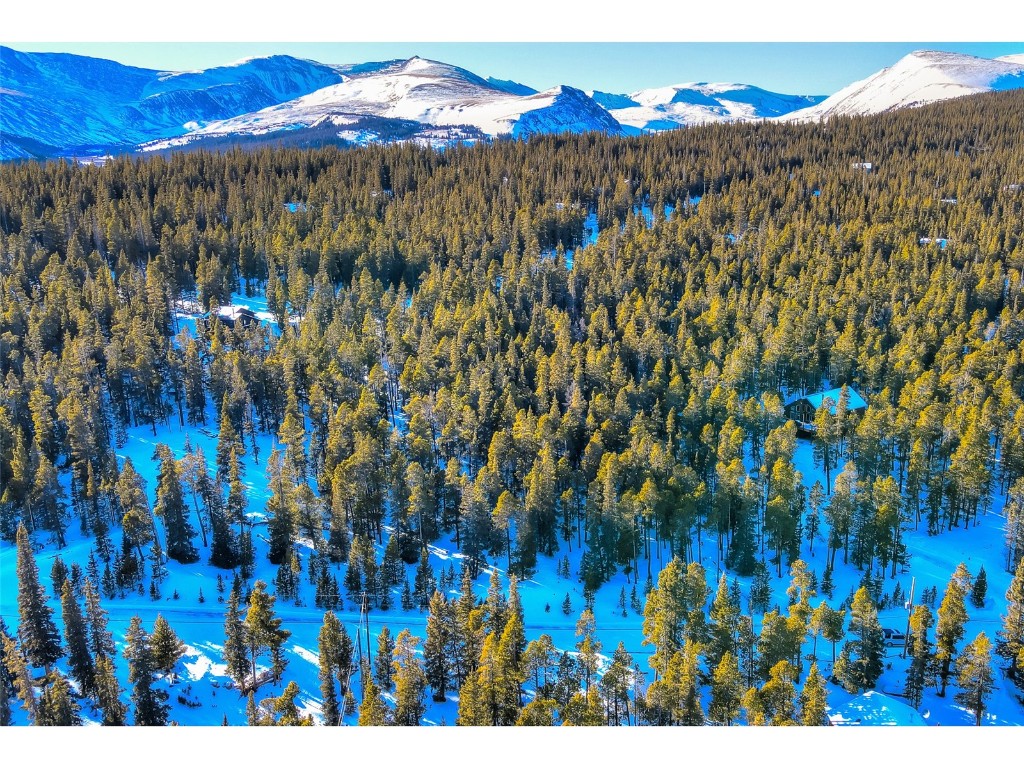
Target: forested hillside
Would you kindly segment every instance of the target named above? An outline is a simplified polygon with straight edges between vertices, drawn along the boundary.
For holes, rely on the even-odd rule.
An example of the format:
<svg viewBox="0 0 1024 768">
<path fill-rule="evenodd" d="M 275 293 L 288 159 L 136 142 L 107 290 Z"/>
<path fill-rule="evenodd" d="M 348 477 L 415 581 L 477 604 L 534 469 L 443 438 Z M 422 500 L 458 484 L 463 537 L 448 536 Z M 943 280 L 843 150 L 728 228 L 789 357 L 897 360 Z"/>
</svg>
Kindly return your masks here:
<svg viewBox="0 0 1024 768">
<path fill-rule="evenodd" d="M 4 724 L 120 723 L 574 725 L 824 724 L 830 702 L 878 687 L 919 709 L 954 700 L 965 722 L 1024 723 L 1024 381 L 1020 345 L 1024 335 L 1024 92 L 1006 92 L 822 125 L 722 124 L 641 137 L 549 136 L 435 150 L 409 145 L 117 158 L 100 167 L 31 162 L 0 165 L 0 613 L 3 617 L 0 713 Z M 841 388 L 800 431 L 783 407 L 796 395 Z M 911 635 L 887 650 L 882 621 Z M 848 408 L 852 391 L 867 401 L 862 412 Z M 257 310 L 242 321 L 227 305 Z"/>
</svg>

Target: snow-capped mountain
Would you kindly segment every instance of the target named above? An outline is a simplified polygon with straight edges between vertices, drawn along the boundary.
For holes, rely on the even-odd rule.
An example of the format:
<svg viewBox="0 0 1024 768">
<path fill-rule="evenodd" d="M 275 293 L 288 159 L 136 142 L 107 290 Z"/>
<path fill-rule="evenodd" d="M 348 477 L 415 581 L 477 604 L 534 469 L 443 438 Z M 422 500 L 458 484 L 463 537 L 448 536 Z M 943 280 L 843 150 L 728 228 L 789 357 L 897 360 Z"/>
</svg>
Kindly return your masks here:
<svg viewBox="0 0 1024 768">
<path fill-rule="evenodd" d="M 344 80 L 284 103 L 209 124 L 190 133 L 174 143 L 231 135 L 256 135 L 303 129 L 332 123 L 350 134 L 350 126 L 361 117 L 371 116 L 393 120 L 411 121 L 427 126 L 462 126 L 475 129 L 485 136 L 508 134 L 518 136 L 544 132 L 597 130 L 619 134 L 620 126 L 603 108 L 579 90 L 563 85 L 539 93 L 516 83 L 484 79 L 464 69 L 439 62 L 415 57 L 371 66 L 339 68 Z M 158 142 L 149 149 L 163 149 L 167 142 Z"/>
<path fill-rule="evenodd" d="M 174 72 L 137 68 L 102 59 L 59 53 L 27 53 L 0 46 L 0 161 L 18 158 L 97 155 L 115 152 L 171 150 L 184 146 L 220 148 L 236 144 L 283 143 L 302 145 L 410 140 L 435 144 L 562 131 L 640 134 L 699 124 L 761 119 L 816 120 L 836 115 L 873 113 L 987 91 L 1024 87 L 1024 53 L 991 59 L 947 52 L 917 51 L 891 66 L 828 97 L 784 95 L 744 84 L 703 82 L 644 89 L 628 94 L 582 91 L 565 84 L 539 91 L 520 83 L 495 77 L 484 78 L 457 66 L 419 58 L 331 66 L 287 56 L 253 58 L 200 71 Z"/>
<path fill-rule="evenodd" d="M 322 64 L 286 56 L 249 59 L 236 64 L 193 72 L 164 72 L 133 67 L 106 60 L 68 54 L 24 53 L 0 46 L 0 158 L 125 149 L 147 140 L 182 134 L 189 128 L 281 102 L 341 80 L 343 75 Z"/>
<path fill-rule="evenodd" d="M 781 119 L 786 121 L 817 120 L 839 115 L 862 115 L 921 105 L 952 98 L 990 91 L 1006 90 L 1024 87 L 1024 54 L 1006 56 L 995 59 L 987 59 L 959 53 L 922 50 L 907 55 L 895 64 L 844 88 L 819 104 L 784 115 Z"/>
<path fill-rule="evenodd" d="M 797 96 L 774 93 L 749 85 L 726 83 L 685 83 L 666 87 L 646 89 L 627 95 L 595 93 L 594 98 L 612 114 L 620 124 L 630 132 L 648 132 L 713 122 L 727 122 L 775 117 L 814 105 L 823 100 L 825 96 Z"/>
</svg>

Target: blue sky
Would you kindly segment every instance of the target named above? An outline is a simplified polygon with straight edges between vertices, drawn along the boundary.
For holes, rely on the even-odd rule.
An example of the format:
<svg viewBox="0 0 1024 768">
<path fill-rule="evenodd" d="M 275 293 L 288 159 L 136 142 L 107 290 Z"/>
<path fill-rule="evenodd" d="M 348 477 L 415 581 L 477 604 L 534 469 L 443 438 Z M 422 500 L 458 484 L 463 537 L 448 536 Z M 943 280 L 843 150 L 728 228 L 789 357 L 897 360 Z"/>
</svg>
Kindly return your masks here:
<svg viewBox="0 0 1024 768">
<path fill-rule="evenodd" d="M 805 94 L 829 94 L 890 64 L 911 51 L 927 47 L 989 57 L 1024 52 L 1024 43 L 873 42 L 869 43 L 723 43 L 711 42 L 667 43 L 650 42 L 626 43 L 569 42 L 565 43 L 457 43 L 429 42 L 381 43 L 261 43 L 239 42 L 217 43 L 127 43 L 71 42 L 65 43 L 11 43 L 18 50 L 72 52 L 154 69 L 197 69 L 226 64 L 248 56 L 282 53 L 337 64 L 420 56 L 436 59 L 463 67 L 481 75 L 515 80 L 539 89 L 565 83 L 579 88 L 623 92 L 690 81 L 723 81 L 748 83 L 779 92 Z"/>
<path fill-rule="evenodd" d="M 334 64 L 423 56 L 462 66 L 480 75 L 516 80 L 539 89 L 561 84 L 620 93 L 690 81 L 745 82 L 784 93 L 827 94 L 888 66 L 910 51 L 927 47 L 989 57 L 1024 52 L 1021 24 L 1013 22 L 1005 0 L 929 0 L 927 7 L 890 0 L 859 0 L 855 3 L 831 3 L 821 0 L 719 0 L 691 3 L 680 0 L 647 0 L 606 4 L 558 2 L 551 0 L 443 0 L 380 0 L 373 2 L 322 0 L 270 4 L 180 0 L 169 3 L 141 3 L 136 0 L 51 0 L 7 4 L 0 36 L 16 49 L 75 52 L 155 69 L 185 70 L 222 65 L 250 56 L 284 53 Z M 47 38 L 64 42 L 38 43 Z"/>
</svg>

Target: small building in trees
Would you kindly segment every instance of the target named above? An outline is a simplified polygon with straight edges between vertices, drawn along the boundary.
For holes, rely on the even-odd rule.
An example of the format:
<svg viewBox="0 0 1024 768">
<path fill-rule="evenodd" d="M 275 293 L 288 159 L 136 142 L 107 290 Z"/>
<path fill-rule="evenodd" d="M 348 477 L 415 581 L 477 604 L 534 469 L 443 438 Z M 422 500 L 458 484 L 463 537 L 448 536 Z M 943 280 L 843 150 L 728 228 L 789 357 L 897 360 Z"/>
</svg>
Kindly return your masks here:
<svg viewBox="0 0 1024 768">
<path fill-rule="evenodd" d="M 869 690 L 851 699 L 843 705 L 833 708 L 828 714 L 829 724 L 837 726 L 924 726 L 928 724 L 920 713 L 908 704 L 874 690 Z"/>
<path fill-rule="evenodd" d="M 787 400 L 784 405 L 786 416 L 796 422 L 798 430 L 801 434 L 809 435 L 815 433 L 814 420 L 817 412 L 827 400 L 831 401 L 830 410 L 834 415 L 841 396 L 842 388 L 836 388 L 826 391 L 794 396 Z M 847 387 L 848 396 L 847 411 L 852 413 L 862 414 L 868 405 L 861 395 L 853 389 Z"/>
<path fill-rule="evenodd" d="M 246 326 L 260 322 L 260 318 L 248 307 L 237 305 L 226 305 L 216 308 L 215 313 L 221 323 L 234 329 L 237 325 Z"/>
</svg>

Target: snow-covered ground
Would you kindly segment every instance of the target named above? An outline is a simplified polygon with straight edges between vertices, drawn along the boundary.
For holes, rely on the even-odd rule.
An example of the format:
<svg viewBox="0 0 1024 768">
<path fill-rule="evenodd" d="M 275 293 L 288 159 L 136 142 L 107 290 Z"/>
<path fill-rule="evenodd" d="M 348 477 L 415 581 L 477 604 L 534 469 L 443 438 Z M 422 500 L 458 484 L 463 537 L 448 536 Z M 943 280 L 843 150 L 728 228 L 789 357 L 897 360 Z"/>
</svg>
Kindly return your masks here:
<svg viewBox="0 0 1024 768">
<path fill-rule="evenodd" d="M 219 724 L 225 715 L 231 724 L 245 723 L 245 699 L 232 689 L 222 657 L 225 594 L 218 592 L 218 572 L 230 588 L 230 574 L 199 562 L 188 566 L 170 561 L 161 599 L 153 602 L 146 594 L 104 601 L 120 652 L 130 617 L 139 614 L 149 630 L 158 612 L 164 616 L 189 648 L 177 669 L 177 680 L 164 682 L 171 694 L 172 718 L 182 724 Z M 971 608 L 965 637 L 970 640 L 982 629 L 992 638 L 1000 627 L 1010 575 L 1003 570 L 1002 517 L 998 508 L 980 517 L 978 526 L 930 537 L 922 530 L 908 532 L 911 565 L 895 579 L 906 593 L 913 577 L 918 598 L 925 588 L 938 587 L 940 597 L 956 565 L 962 560 L 974 574 L 984 563 L 990 581 L 984 609 Z M 567 555 L 573 574 L 578 572 L 581 551 L 574 541 L 571 553 L 565 549 L 553 558 L 539 557 L 537 575 L 520 585 L 529 640 L 548 633 L 559 650 L 575 651 L 575 625 L 584 604 L 583 590 L 575 578 L 567 580 L 557 575 L 558 560 Z M 292 634 L 287 643 L 285 681 L 295 680 L 301 688 L 300 707 L 320 716 L 317 641 L 324 611 L 314 608 L 313 588 L 304 577 L 298 602 L 278 601 L 275 610 Z M 642 617 L 628 606 L 633 587 L 642 599 L 648 563 L 640 559 L 640 582 L 619 572 L 595 596 L 595 612 L 604 665 L 620 641 L 653 680 L 647 661 L 652 649 L 643 645 Z M 213 460 L 217 440 L 211 429 L 181 428 L 172 423 L 154 437 L 148 426 L 131 429 L 118 459 L 130 458 L 145 479 L 152 502 L 158 464 L 151 459 L 156 443 L 165 443 L 181 458 L 186 438 Z M 395 635 L 403 628 L 425 638 L 426 613 L 399 608 L 400 590 L 393 589 L 393 609 L 370 612 L 370 647 L 375 650 L 377 635 L 385 625 Z M 994 725 L 1024 725 L 1024 707 L 1017 698 L 1019 694 L 1000 672 L 985 721 Z M 256 466 L 251 452 L 245 457 L 247 493 L 252 517 L 260 518 L 267 497 L 264 467 L 274 441 L 270 435 L 259 437 L 261 463 Z M 973 725 L 973 715 L 953 701 L 953 684 L 945 699 L 928 690 L 919 713 L 931 725 Z M 63 551 L 49 543 L 37 555 L 42 581 L 48 588 L 50 567 L 57 554 L 67 563 L 86 564 L 92 541 L 81 537 L 74 526 Z M 0 552 L 0 603 L 5 620 L 12 629 L 17 623 L 17 591 L 14 548 L 5 543 Z M 908 661 L 900 657 L 902 648 L 887 648 L 886 666 L 876 690 L 899 698 Z M 459 574 L 461 557 L 447 536 L 430 547 L 430 562 L 437 577 L 451 565 Z M 842 566 L 840 557 L 835 573 L 835 605 L 857 587 L 861 574 L 851 566 Z M 424 723 L 453 724 L 458 710 L 455 693 L 442 703 L 430 702 Z M 814 467 L 810 442 L 799 440 L 795 461 L 808 485 L 822 474 Z M 713 587 L 721 570 L 712 536 L 704 540 L 702 564 Z M 266 560 L 266 543 L 257 532 L 257 577 L 271 585 L 277 569 Z M 354 640 L 358 636 L 359 608 L 347 600 L 337 614 Z M 908 612 L 897 607 L 879 612 L 883 626 L 905 630 Z M 802 556 L 819 575 L 823 572 L 824 543 L 818 541 L 812 558 L 805 547 Z M 650 570 L 654 578 L 671 557 L 668 550 L 652 547 Z M 784 609 L 788 575 L 771 579 L 777 603 Z M 818 642 L 819 665 L 826 676 L 832 669 L 829 644 Z M 830 685 L 829 704 L 835 709 L 855 697 Z M 474 582 L 478 597 L 484 597 L 490 575 L 489 568 Z M 259 696 L 279 695 L 284 686 L 264 685 Z M 127 663 L 117 660 L 121 684 L 127 687 Z M 574 612 L 565 616 L 560 606 L 568 593 Z M 627 596 L 626 616 L 617 604 L 623 588 Z M 746 599 L 750 580 L 738 578 Z M 97 721 L 99 713 L 83 711 L 84 718 Z M 300 543 L 299 550 L 305 564 L 309 549 Z M 17 709 L 14 721 L 25 722 L 23 710 Z M 59 600 L 49 601 L 59 618 Z M 895 582 L 887 579 L 884 589 L 890 593 Z M 803 653 L 811 654 L 812 642 L 806 642 Z M 340 582 L 342 566 L 334 567 Z M 415 567 L 407 566 L 411 582 Z M 201 589 L 206 602 L 198 602 Z"/>
<path fill-rule="evenodd" d="M 156 602 L 146 594 L 104 601 L 120 653 L 129 619 L 137 613 L 150 631 L 157 614 L 162 614 L 189 648 L 173 678 L 160 683 L 169 689 L 173 720 L 183 725 L 246 723 L 246 700 L 230 687 L 222 655 L 225 592 L 218 590 L 218 574 L 228 590 L 232 575 L 205 564 L 209 551 L 201 547 L 202 560 L 192 565 L 167 562 L 169 575 Z M 911 563 L 882 587 L 890 595 L 897 582 L 906 594 L 913 583 L 918 600 L 925 589 L 937 588 L 940 597 L 957 564 L 963 561 L 974 575 L 984 564 L 990 584 L 984 608 L 969 607 L 965 643 L 983 630 L 993 639 L 1000 628 L 1010 576 L 1004 568 L 1002 496 L 996 496 L 988 512 L 979 516 L 977 524 L 931 537 L 922 526 L 905 534 Z M 539 556 L 536 575 L 520 585 L 528 640 L 548 633 L 559 650 L 575 651 L 575 625 L 585 600 L 577 576 L 582 552 L 575 540 L 554 557 Z M 652 681 L 647 660 L 653 649 L 643 644 L 642 616 L 629 605 L 634 588 L 642 604 L 647 573 L 655 577 L 672 555 L 652 542 L 650 560 L 640 559 L 639 575 L 616 574 L 593 598 L 598 636 L 605 666 L 620 641 Z M 318 676 L 317 638 L 324 612 L 314 607 L 314 588 L 303 575 L 297 601 L 278 601 L 275 610 L 292 634 L 285 647 L 286 669 L 283 683 L 294 680 L 300 687 L 299 708 L 319 719 L 321 703 Z M 216 453 L 216 413 L 211 404 L 206 427 L 181 427 L 174 418 L 154 435 L 148 425 L 128 429 L 126 444 L 117 452 L 120 463 L 129 457 L 146 482 L 151 503 L 155 501 L 157 462 L 153 459 L 157 444 L 164 443 L 181 459 L 186 441 L 203 450 L 211 464 Z M 250 449 L 243 458 L 250 519 L 262 522 L 268 493 L 264 466 L 276 440 L 270 434 L 258 436 L 259 464 Z M 404 627 L 420 638 L 425 638 L 426 613 L 400 609 L 400 589 L 394 588 L 390 610 L 369 612 L 369 647 L 375 651 L 378 632 L 387 625 L 394 637 Z M 996 660 L 996 686 L 984 722 L 991 725 L 1024 725 L 1024 711 L 1019 692 L 1005 678 Z M 928 689 L 919 713 L 929 725 L 971 725 L 975 718 L 954 701 L 955 679 L 942 699 Z M 55 557 L 85 566 L 92 544 L 72 525 L 64 550 L 49 542 L 36 554 L 42 582 L 49 589 L 49 572 Z M 18 623 L 15 548 L 5 541 L 0 547 L 0 613 L 12 631 Z M 909 660 L 901 658 L 901 648 L 889 648 L 877 691 L 899 698 Z M 462 557 L 449 536 L 443 536 L 430 547 L 430 563 L 437 578 L 450 567 L 459 575 Z M 863 574 L 838 559 L 834 575 L 834 606 L 854 592 Z M 458 697 L 450 692 L 445 702 L 432 702 L 428 694 L 424 724 L 454 724 Z M 794 460 L 807 488 L 824 476 L 814 464 L 811 442 L 799 439 Z M 257 523 L 255 530 L 257 557 L 256 577 L 272 586 L 277 568 L 268 562 L 265 533 Z M 711 533 L 701 542 L 702 563 L 713 590 L 723 568 Z M 359 637 L 360 608 L 346 599 L 336 612 L 353 639 Z M 805 540 L 801 555 L 819 576 L 824 572 L 824 537 L 815 542 L 813 556 Z M 905 631 L 908 612 L 901 607 L 880 611 L 883 626 Z M 776 603 L 784 610 L 789 579 L 784 568 L 782 577 L 771 578 Z M 196 307 L 184 304 L 177 313 L 178 325 L 195 332 Z M 260 316 L 267 312 L 264 299 L 237 295 L 232 302 L 249 307 Z M 831 650 L 826 642 L 818 642 L 817 653 L 823 674 L 831 673 Z M 855 697 L 830 684 L 829 704 L 836 709 Z M 584 248 L 597 237 L 596 216 L 586 219 Z M 491 572 L 488 568 L 473 584 L 478 597 L 484 597 Z M 127 689 L 127 663 L 119 657 L 116 668 L 122 685 Z M 284 684 L 260 687 L 260 698 L 282 693 Z M 572 578 L 558 576 L 558 562 L 568 557 Z M 750 579 L 739 578 L 745 611 Z M 297 547 L 305 567 L 310 550 L 301 540 Z M 564 615 L 560 606 L 568 594 L 573 612 Z M 59 625 L 60 603 L 48 593 Z M 15 708 L 15 723 L 25 723 L 25 711 Z M 98 721 L 98 712 L 84 710 L 86 720 Z M 406 420 L 398 418 L 391 426 L 403 431 Z M 344 566 L 331 566 L 340 583 Z M 653 223 L 652 211 L 646 206 L 640 212 Z M 813 645 L 808 639 L 802 653 L 811 654 Z M 414 566 L 406 566 L 409 581 L 413 582 Z M 627 608 L 617 605 L 624 591 Z M 383 542 L 377 544 L 378 559 L 383 555 Z M 494 567 L 503 575 L 500 557 Z"/>
</svg>

